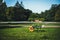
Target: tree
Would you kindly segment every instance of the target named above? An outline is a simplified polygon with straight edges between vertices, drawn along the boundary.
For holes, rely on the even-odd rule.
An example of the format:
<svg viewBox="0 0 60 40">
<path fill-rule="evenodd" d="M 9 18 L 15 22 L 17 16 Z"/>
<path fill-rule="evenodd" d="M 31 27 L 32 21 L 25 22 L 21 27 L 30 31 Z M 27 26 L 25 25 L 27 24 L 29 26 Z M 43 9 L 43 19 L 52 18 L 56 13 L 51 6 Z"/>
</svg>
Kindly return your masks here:
<svg viewBox="0 0 60 40">
<path fill-rule="evenodd" d="M 0 6 L 0 21 L 27 21 L 29 17 L 32 12 L 31 10 L 27 9 L 26 10 L 23 6 L 23 5 L 22 1 L 20 5 L 18 1 L 17 1 L 15 5 L 16 6 L 8 7 L 7 8 L 6 2 L 3 2 L 2 4 L 2 0 L 0 0 L 1 5 Z"/>
<path fill-rule="evenodd" d="M 1 4 L 3 0 L 0 0 L 0 4 Z"/>
<path fill-rule="evenodd" d="M 60 21 L 60 3 L 57 7 L 57 10 L 55 14 L 55 21 Z"/>
<path fill-rule="evenodd" d="M 21 1 L 21 4 L 19 4 L 18 0 L 15 5 L 16 8 L 24 9 L 25 8 L 21 5 L 23 5 Z"/>
<path fill-rule="evenodd" d="M 1 11 L 0 16 L 0 20 L 5 21 L 6 19 L 6 15 L 5 17 L 6 13 L 6 10 L 7 6 L 5 1 L 4 4 L 3 2 L 1 6 L 0 4 L 0 13 Z"/>
<path fill-rule="evenodd" d="M 31 12 L 30 10 L 26 9 L 25 10 L 23 6 L 22 8 L 22 4 L 23 3 L 19 4 L 18 0 L 14 7 L 14 18 L 13 19 L 17 21 L 23 21 L 28 20 L 29 16 Z"/>
<path fill-rule="evenodd" d="M 42 16 L 40 17 L 45 19 L 45 21 L 59 21 L 60 19 L 59 20 L 60 14 L 59 15 L 60 11 L 59 13 L 60 9 L 60 4 L 56 5 L 58 4 L 53 4 L 50 9 L 45 11 L 46 12 L 41 12 L 40 16 Z"/>
<path fill-rule="evenodd" d="M 27 9 L 26 9 L 24 13 L 25 17 L 26 15 L 26 19 L 27 21 L 29 17 L 32 12 L 31 10 Z"/>
<path fill-rule="evenodd" d="M 13 11 L 14 7 L 8 7 L 6 11 L 6 16 L 8 21 L 12 21 L 14 16 L 14 9 Z"/>
<path fill-rule="evenodd" d="M 55 15 L 55 21 L 60 21 L 60 11 L 58 10 Z"/>
<path fill-rule="evenodd" d="M 17 1 L 14 7 L 14 18 L 13 19 L 17 21 L 19 21 L 23 20 L 23 16 L 24 8 L 22 8 L 22 7 L 19 3 L 18 1 Z M 22 13 L 22 11 L 23 11 L 23 12 Z"/>
</svg>

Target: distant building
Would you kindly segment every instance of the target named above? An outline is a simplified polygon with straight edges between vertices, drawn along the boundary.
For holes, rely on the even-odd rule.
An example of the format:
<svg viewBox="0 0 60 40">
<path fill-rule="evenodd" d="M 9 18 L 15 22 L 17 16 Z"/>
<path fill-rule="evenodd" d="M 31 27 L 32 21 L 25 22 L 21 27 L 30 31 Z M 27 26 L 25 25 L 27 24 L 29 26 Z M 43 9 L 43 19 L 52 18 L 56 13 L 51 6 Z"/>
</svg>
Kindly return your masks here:
<svg viewBox="0 0 60 40">
<path fill-rule="evenodd" d="M 36 18 L 35 22 L 39 22 L 38 18 L 37 20 Z"/>
<path fill-rule="evenodd" d="M 37 19 L 33 21 L 36 22 L 43 22 Z"/>
</svg>

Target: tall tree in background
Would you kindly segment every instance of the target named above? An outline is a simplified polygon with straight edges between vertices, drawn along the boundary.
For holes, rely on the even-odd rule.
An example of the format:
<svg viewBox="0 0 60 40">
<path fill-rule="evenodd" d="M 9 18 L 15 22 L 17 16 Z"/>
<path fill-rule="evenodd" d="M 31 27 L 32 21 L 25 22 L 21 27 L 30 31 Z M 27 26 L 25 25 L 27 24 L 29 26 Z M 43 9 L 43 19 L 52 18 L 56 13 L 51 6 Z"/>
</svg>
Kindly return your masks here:
<svg viewBox="0 0 60 40">
<path fill-rule="evenodd" d="M 60 4 L 56 7 L 57 9 L 57 10 L 55 14 L 55 21 L 60 21 Z"/>
<path fill-rule="evenodd" d="M 23 5 L 22 1 L 20 5 L 18 1 L 17 2 L 14 7 L 14 18 L 13 19 L 17 21 L 24 21 L 28 20 L 30 13 L 32 13 L 32 11 L 25 9 L 24 8 L 22 5 Z"/>
<path fill-rule="evenodd" d="M 32 12 L 31 10 L 27 9 L 24 8 L 22 0 L 20 4 L 18 1 L 17 1 L 15 5 L 16 6 L 11 7 L 7 7 L 6 2 L 1 2 L 4 0 L 0 0 L 0 21 L 24 21 L 28 20 L 29 16 Z"/>
<path fill-rule="evenodd" d="M 2 9 L 1 11 L 2 7 L 2 1 L 4 0 L 0 0 L 0 20 L 1 22 L 2 13 Z"/>
<path fill-rule="evenodd" d="M 20 5 L 22 4 L 19 4 L 18 0 L 14 7 L 14 20 L 18 21 L 21 20 L 19 21 L 23 20 L 23 13 L 24 15 L 23 11 L 24 13 L 24 8 Z"/>
<path fill-rule="evenodd" d="M 53 4 L 50 9 L 45 11 L 46 12 L 41 13 L 41 17 L 45 18 L 45 21 L 60 21 L 60 17 L 59 19 L 60 15 L 60 4 L 56 5 L 58 4 Z"/>
<path fill-rule="evenodd" d="M 0 4 L 1 4 L 3 0 L 0 0 Z"/>
<path fill-rule="evenodd" d="M 5 1 L 3 4 L 1 0 L 0 4 L 1 2 L 0 9 L 0 20 L 3 21 L 1 20 L 5 21 L 6 19 L 6 10 L 7 6 Z"/>
<path fill-rule="evenodd" d="M 6 11 L 6 16 L 8 21 L 12 21 L 14 16 L 14 10 L 13 9 L 15 8 L 11 7 L 8 7 Z"/>
<path fill-rule="evenodd" d="M 7 20 L 6 16 L 6 12 L 7 6 L 5 1 L 2 5 L 3 16 L 3 20 L 6 21 Z"/>
<path fill-rule="evenodd" d="M 37 19 L 41 18 L 45 20 L 46 21 L 60 21 L 60 4 L 56 5 L 58 4 L 53 4 L 49 10 L 45 10 L 45 12 L 41 12 L 41 14 L 36 13 L 32 13 L 32 11 L 28 9 L 26 9 L 25 10 L 22 0 L 20 4 L 18 1 L 17 1 L 15 5 L 16 6 L 8 7 L 7 8 L 6 2 L 3 2 L 3 0 L 0 0 L 0 21 L 27 21 L 29 17 L 30 18 L 34 18 L 32 19 L 36 18 L 34 19 L 39 18 Z"/>
</svg>

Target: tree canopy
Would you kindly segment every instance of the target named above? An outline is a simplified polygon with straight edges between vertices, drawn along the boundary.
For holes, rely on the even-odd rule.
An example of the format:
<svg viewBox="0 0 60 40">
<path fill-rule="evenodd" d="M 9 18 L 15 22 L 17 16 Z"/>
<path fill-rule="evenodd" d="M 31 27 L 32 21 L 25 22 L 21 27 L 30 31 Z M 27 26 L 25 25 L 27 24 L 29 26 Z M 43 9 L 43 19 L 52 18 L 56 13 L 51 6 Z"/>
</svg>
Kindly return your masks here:
<svg viewBox="0 0 60 40">
<path fill-rule="evenodd" d="M 0 21 L 27 21 L 29 17 L 29 15 L 33 12 L 31 11 L 32 10 L 26 9 L 23 7 L 23 3 L 21 1 L 21 4 L 17 1 L 15 5 L 16 6 L 13 6 L 7 7 L 6 2 L 1 3 L 3 2 L 1 0 L 0 3 L 1 4 L 0 7 Z"/>
<path fill-rule="evenodd" d="M 40 16 L 46 20 L 44 21 L 60 21 L 60 4 L 52 4 L 52 5 L 50 9 L 45 11 L 46 12 L 41 13 L 42 16 Z"/>
<path fill-rule="evenodd" d="M 33 20 L 37 18 L 37 19 L 44 21 L 60 21 L 60 4 L 52 4 L 51 8 L 48 10 L 44 10 L 46 11 L 39 13 L 41 14 L 36 13 L 38 14 L 35 13 L 32 13 L 30 16 L 29 20 Z M 43 19 L 44 20 L 42 20 L 42 19 Z"/>
<path fill-rule="evenodd" d="M 21 2 L 21 3 L 18 2 L 18 0 L 14 6 L 7 7 L 6 2 L 3 2 L 3 0 L 0 0 L 0 21 L 22 21 L 33 20 L 37 19 L 45 21 L 60 21 L 60 4 L 52 4 L 51 8 L 49 10 L 45 10 L 45 12 L 41 12 L 40 14 L 36 13 L 32 13 L 32 11 L 28 9 L 25 9 L 22 1 Z"/>
</svg>

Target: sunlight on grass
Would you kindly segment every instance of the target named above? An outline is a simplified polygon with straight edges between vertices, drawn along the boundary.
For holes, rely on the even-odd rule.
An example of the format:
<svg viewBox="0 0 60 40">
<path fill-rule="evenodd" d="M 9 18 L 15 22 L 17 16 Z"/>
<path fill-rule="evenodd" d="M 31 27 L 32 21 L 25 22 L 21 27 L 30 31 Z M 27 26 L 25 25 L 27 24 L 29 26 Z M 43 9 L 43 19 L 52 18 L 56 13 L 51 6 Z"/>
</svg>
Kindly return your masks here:
<svg viewBox="0 0 60 40">
<path fill-rule="evenodd" d="M 44 40 L 48 39 L 52 40 L 53 39 L 57 39 L 58 36 L 56 35 L 60 35 L 59 33 L 58 33 L 60 29 L 58 28 L 42 28 L 42 29 L 38 31 L 30 32 L 28 28 L 7 28 L 5 29 L 0 29 L 0 39 L 5 40 L 41 40 L 39 39 L 43 40 L 44 38 Z M 56 30 L 59 29 L 58 31 Z M 35 30 L 36 30 L 36 29 L 35 28 Z"/>
</svg>

